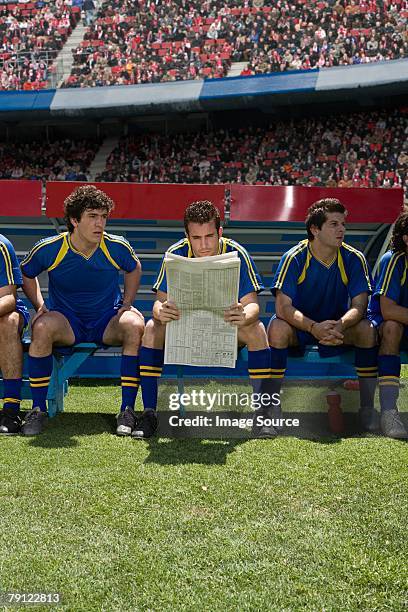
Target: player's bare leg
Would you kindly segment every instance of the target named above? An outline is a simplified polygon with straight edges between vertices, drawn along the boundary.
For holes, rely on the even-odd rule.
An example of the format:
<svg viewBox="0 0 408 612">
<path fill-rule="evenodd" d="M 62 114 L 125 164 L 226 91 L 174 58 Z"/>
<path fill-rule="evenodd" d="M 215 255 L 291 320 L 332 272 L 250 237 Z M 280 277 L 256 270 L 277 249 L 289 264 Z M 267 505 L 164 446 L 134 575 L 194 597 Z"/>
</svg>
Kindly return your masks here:
<svg viewBox="0 0 408 612">
<path fill-rule="evenodd" d="M 8 435 L 16 434 L 20 431 L 22 423 L 19 412 L 21 396 L 23 355 L 22 345 L 20 336 L 24 323 L 22 315 L 15 311 L 0 317 L 0 367 L 3 378 L 3 384 L 4 396 L 3 408 L 0 414 L 0 433 Z"/>
</svg>

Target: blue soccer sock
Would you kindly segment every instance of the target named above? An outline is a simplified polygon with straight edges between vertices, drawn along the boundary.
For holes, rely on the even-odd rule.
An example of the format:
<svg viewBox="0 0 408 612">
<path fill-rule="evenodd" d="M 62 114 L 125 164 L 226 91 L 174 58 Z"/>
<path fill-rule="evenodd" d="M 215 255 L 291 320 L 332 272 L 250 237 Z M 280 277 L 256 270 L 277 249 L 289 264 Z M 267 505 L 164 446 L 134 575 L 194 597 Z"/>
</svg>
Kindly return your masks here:
<svg viewBox="0 0 408 612">
<path fill-rule="evenodd" d="M 19 379 L 3 379 L 3 387 L 4 391 L 3 408 L 13 412 L 18 413 L 20 406 L 21 397 L 22 379 L 18 378 Z"/>
<path fill-rule="evenodd" d="M 401 362 L 399 355 L 379 355 L 378 360 L 379 390 L 381 411 L 392 410 L 397 409 L 397 402 L 399 393 Z"/>
<path fill-rule="evenodd" d="M 140 363 L 140 381 L 142 392 L 143 404 L 145 409 L 157 409 L 158 389 L 158 380 L 160 377 L 162 372 L 164 359 L 164 349 L 159 349 L 149 348 L 142 346 L 140 351 L 140 355 L 139 359 Z"/>
<path fill-rule="evenodd" d="M 270 348 L 254 351 L 248 351 L 248 372 L 250 380 L 254 393 L 267 393 L 265 386 L 265 381 L 270 381 Z"/>
<path fill-rule="evenodd" d="M 276 393 L 280 393 L 281 388 L 287 366 L 288 350 L 287 348 L 281 349 L 270 347 L 271 353 L 271 370 L 270 391 L 271 395 Z"/>
<path fill-rule="evenodd" d="M 33 408 L 39 407 L 42 412 L 47 412 L 46 400 L 53 367 L 53 358 L 51 353 L 50 355 L 43 357 L 34 357 L 29 354 L 29 370 L 30 384 L 33 403 Z"/>
<path fill-rule="evenodd" d="M 360 406 L 363 408 L 374 408 L 374 398 L 378 375 L 378 347 L 376 346 L 371 348 L 355 348 L 355 368 L 359 380 L 360 396 Z"/>
<path fill-rule="evenodd" d="M 121 380 L 122 398 L 121 411 L 124 411 L 127 406 L 134 408 L 140 380 L 139 375 L 139 357 L 137 356 L 122 355 L 121 362 Z"/>
</svg>

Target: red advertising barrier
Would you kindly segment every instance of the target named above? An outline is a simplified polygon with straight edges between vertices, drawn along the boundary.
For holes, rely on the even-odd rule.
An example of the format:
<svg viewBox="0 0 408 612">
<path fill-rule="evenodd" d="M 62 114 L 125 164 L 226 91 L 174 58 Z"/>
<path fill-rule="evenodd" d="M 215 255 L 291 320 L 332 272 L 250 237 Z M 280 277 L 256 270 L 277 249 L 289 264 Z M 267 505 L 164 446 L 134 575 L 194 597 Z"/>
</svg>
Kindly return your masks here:
<svg viewBox="0 0 408 612">
<path fill-rule="evenodd" d="M 338 198 L 348 210 L 347 223 L 392 223 L 403 209 L 403 189 L 376 189 L 357 188 L 328 188 L 293 186 L 289 187 L 279 186 L 257 186 L 232 184 L 231 189 L 231 221 L 304 222 L 308 207 L 318 200 L 327 197 Z"/>
<path fill-rule="evenodd" d="M 22 180 L 0 180 L 0 216 L 21 217 L 41 217 L 42 192 L 42 185 L 41 181 Z"/>
<path fill-rule="evenodd" d="M 92 184 L 105 192 L 116 204 L 111 218 L 124 219 L 182 220 L 187 205 L 196 200 L 210 200 L 219 208 L 222 219 L 224 216 L 224 203 L 225 185 L 219 185 L 146 184 L 124 183 L 90 183 L 68 182 L 46 182 L 46 213 L 48 217 L 63 217 L 63 201 L 78 186 L 84 184 Z"/>
</svg>

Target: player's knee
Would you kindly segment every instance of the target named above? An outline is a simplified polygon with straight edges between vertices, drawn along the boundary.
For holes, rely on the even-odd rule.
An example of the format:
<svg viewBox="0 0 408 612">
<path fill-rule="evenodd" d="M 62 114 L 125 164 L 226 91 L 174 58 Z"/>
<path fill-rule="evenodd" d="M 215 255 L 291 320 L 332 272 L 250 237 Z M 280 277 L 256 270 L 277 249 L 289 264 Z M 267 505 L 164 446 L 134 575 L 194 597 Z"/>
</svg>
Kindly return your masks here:
<svg viewBox="0 0 408 612">
<path fill-rule="evenodd" d="M 160 345 L 164 345 L 165 334 L 166 326 L 152 318 L 146 324 L 144 333 L 142 341 L 142 345 L 148 348 L 156 348 Z"/>
<path fill-rule="evenodd" d="M 269 345 L 278 348 L 285 348 L 288 346 L 292 333 L 292 327 L 285 321 L 281 319 L 275 318 L 270 323 L 268 329 L 268 337 Z"/>
<path fill-rule="evenodd" d="M 244 327 L 239 328 L 238 335 L 240 343 L 246 344 L 250 348 L 252 344 L 257 346 L 256 347 L 262 346 L 263 348 L 267 348 L 268 344 L 266 332 L 265 328 L 262 322 L 258 320 Z"/>
<path fill-rule="evenodd" d="M 393 347 L 395 350 L 399 350 L 399 345 L 404 331 L 404 327 L 401 323 L 392 320 L 388 320 L 383 322 L 380 333 L 381 335 L 381 346 Z"/>
<path fill-rule="evenodd" d="M 11 340 L 9 339 L 15 337 L 17 338 L 19 334 L 19 323 L 20 321 L 18 312 L 14 312 L 8 313 L 0 317 L 0 341 Z"/>
<path fill-rule="evenodd" d="M 56 330 L 56 326 L 55 322 L 48 312 L 40 316 L 32 325 L 32 330 L 31 332 L 32 336 L 32 340 L 38 340 L 44 338 L 52 338 Z"/>
<path fill-rule="evenodd" d="M 136 313 L 132 312 L 128 312 L 125 317 L 121 316 L 121 325 L 124 332 L 127 338 L 131 338 L 140 342 L 144 332 L 145 327 L 143 319 Z"/>
<path fill-rule="evenodd" d="M 366 319 L 362 319 L 354 328 L 354 343 L 359 346 L 363 348 L 369 348 L 373 347 L 377 344 L 376 331 L 372 324 Z"/>
</svg>

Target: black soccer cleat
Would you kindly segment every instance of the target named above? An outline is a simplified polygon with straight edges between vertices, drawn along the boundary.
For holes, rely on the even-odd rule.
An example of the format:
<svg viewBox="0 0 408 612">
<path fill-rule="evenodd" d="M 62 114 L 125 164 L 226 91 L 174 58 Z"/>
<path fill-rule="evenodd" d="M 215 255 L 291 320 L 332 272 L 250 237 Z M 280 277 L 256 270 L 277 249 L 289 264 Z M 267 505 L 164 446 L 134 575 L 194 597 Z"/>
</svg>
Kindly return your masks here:
<svg viewBox="0 0 408 612">
<path fill-rule="evenodd" d="M 139 439 L 146 439 L 152 437 L 156 431 L 158 426 L 158 420 L 157 415 L 155 410 L 151 409 L 146 409 L 139 418 L 137 424 L 135 428 L 132 432 L 132 438 Z"/>
<path fill-rule="evenodd" d="M 278 432 L 275 428 L 273 424 L 274 415 L 272 407 L 262 407 L 254 412 L 252 428 L 252 436 L 255 438 L 274 438 L 278 436 Z"/>
<path fill-rule="evenodd" d="M 0 413 L 0 435 L 17 435 L 21 430 L 22 425 L 22 421 L 20 413 L 10 409 L 4 408 Z"/>
<path fill-rule="evenodd" d="M 22 434 L 26 436 L 32 436 L 37 435 L 42 432 L 44 426 L 48 419 L 48 415 L 46 412 L 42 412 L 37 406 L 30 411 L 26 414 L 24 423 L 21 429 Z"/>
<path fill-rule="evenodd" d="M 133 409 L 128 405 L 126 408 L 117 415 L 117 423 L 116 434 L 119 436 L 130 436 L 135 427 L 137 423 L 137 418 L 135 413 Z"/>
</svg>

